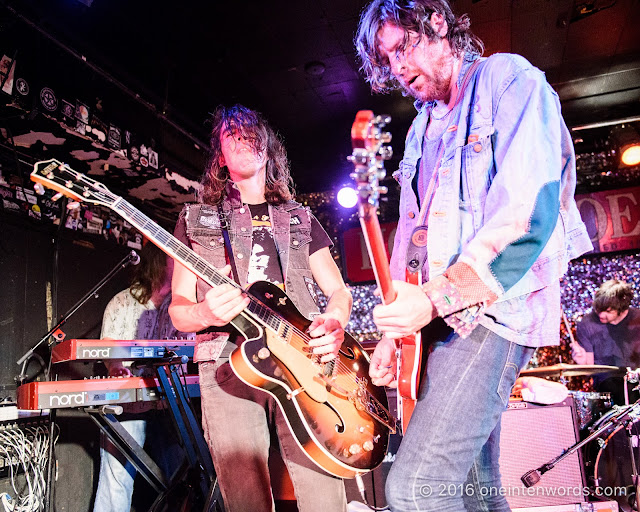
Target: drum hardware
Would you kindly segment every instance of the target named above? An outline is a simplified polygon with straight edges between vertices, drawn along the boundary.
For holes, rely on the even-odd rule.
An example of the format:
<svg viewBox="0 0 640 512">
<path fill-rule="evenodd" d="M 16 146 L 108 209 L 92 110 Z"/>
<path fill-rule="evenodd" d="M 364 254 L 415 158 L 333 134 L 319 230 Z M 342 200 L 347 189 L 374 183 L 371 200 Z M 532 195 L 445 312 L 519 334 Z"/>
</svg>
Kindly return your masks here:
<svg viewBox="0 0 640 512">
<path fill-rule="evenodd" d="M 600 365 L 579 365 L 563 363 L 559 363 L 554 365 L 527 369 L 521 371 L 519 376 L 554 377 L 560 377 L 589 376 L 604 373 L 621 373 L 627 370 L 616 366 Z"/>
<path fill-rule="evenodd" d="M 615 430 L 611 435 L 623 428 L 627 428 L 629 435 L 629 449 L 633 450 L 631 434 L 631 425 L 640 419 L 640 399 L 633 404 L 620 407 L 615 405 L 612 411 L 616 411 L 597 428 L 594 427 L 593 431 L 584 439 L 563 451 L 563 453 L 539 467 L 524 474 L 521 478 L 521 480 L 525 487 L 530 487 L 535 485 L 539 482 L 542 475 L 551 469 L 562 460 L 575 452 L 583 446 L 595 439 L 599 439 L 599 443 L 602 441 L 599 436 L 613 426 Z M 635 483 L 636 489 L 640 484 L 636 465 L 632 456 L 632 478 Z"/>
<path fill-rule="evenodd" d="M 640 420 L 640 411 L 636 407 L 639 401 L 634 405 L 616 406 L 593 425 L 593 429 L 605 432 L 605 438 L 597 438 L 598 451 L 593 466 L 593 482 L 596 489 L 605 489 L 615 487 L 629 489 L 628 502 L 633 510 L 638 510 L 636 503 L 636 497 L 640 495 L 640 481 L 636 459 L 634 455 L 634 442 L 637 447 L 637 435 L 632 432 L 633 425 Z M 612 474 L 605 471 L 600 472 L 601 459 L 609 443 L 617 447 L 618 453 L 614 450 L 613 455 L 624 467 L 626 471 L 627 465 L 630 461 L 631 477 L 631 486 L 626 485 L 625 481 L 607 481 L 606 478 L 624 477 L 617 473 L 615 467 L 611 468 L 606 465 L 607 461 L 605 457 L 605 469 L 615 472 Z M 614 437 L 623 430 L 625 431 L 626 439 L 624 443 L 628 450 L 629 462 L 620 451 L 620 440 L 613 444 Z M 603 428 L 598 428 L 601 423 Z M 604 483 L 601 478 L 605 478 Z M 616 416 L 620 419 L 615 420 Z"/>
<path fill-rule="evenodd" d="M 635 369 L 627 368 L 626 373 L 624 377 L 624 395 L 625 403 L 629 405 L 628 383 L 638 383 L 640 380 L 640 369 Z M 637 391 L 640 387 L 640 386 L 637 386 L 632 389 L 632 391 Z"/>
<path fill-rule="evenodd" d="M 627 368 L 627 372 L 625 376 L 625 380 L 629 382 L 638 383 L 640 380 L 640 368 L 635 369 Z"/>
<path fill-rule="evenodd" d="M 579 430 L 582 431 L 588 427 L 596 420 L 606 413 L 609 412 L 613 404 L 610 393 L 605 392 L 569 391 L 569 394 L 573 397 L 578 421 Z"/>
</svg>

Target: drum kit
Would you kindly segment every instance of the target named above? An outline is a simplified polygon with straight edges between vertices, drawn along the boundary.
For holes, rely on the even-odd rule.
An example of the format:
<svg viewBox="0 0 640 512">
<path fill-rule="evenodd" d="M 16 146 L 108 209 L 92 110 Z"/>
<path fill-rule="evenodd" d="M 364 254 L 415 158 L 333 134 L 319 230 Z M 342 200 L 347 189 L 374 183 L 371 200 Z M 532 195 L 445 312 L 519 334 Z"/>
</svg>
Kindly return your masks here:
<svg viewBox="0 0 640 512">
<path fill-rule="evenodd" d="M 635 385 L 631 391 L 639 390 L 640 369 L 633 369 L 602 365 L 580 365 L 560 363 L 550 366 L 526 369 L 519 375 L 547 378 L 557 376 L 564 385 L 568 377 L 588 377 L 600 374 L 623 377 L 625 405 L 613 405 L 610 393 L 575 391 L 569 391 L 575 404 L 576 420 L 581 440 L 565 450 L 557 457 L 536 469 L 528 472 L 520 478 L 526 487 L 534 486 L 539 480 L 542 474 L 550 470 L 563 459 L 585 446 L 584 455 L 590 490 L 595 497 L 601 498 L 603 490 L 612 489 L 616 487 L 626 487 L 629 506 L 634 510 L 639 510 L 635 496 L 640 496 L 640 481 L 638 465 L 640 461 L 640 399 L 633 403 L 629 403 L 629 385 Z"/>
</svg>

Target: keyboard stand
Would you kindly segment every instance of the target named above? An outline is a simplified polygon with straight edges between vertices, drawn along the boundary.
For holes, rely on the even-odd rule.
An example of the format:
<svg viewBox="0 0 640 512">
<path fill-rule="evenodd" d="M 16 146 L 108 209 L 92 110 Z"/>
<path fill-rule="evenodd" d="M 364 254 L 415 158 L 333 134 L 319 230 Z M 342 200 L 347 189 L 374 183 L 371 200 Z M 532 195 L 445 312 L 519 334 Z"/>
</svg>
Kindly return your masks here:
<svg viewBox="0 0 640 512">
<path fill-rule="evenodd" d="M 155 367 L 162 396 L 167 402 L 172 418 L 186 455 L 186 466 L 177 471 L 169 483 L 162 471 L 143 449 L 122 426 L 114 415 L 122 412 L 122 406 L 112 406 L 89 407 L 84 409 L 110 440 L 123 456 L 127 458 L 159 495 L 151 507 L 150 511 L 161 510 L 170 493 L 181 483 L 185 483 L 189 488 L 193 476 L 197 478 L 200 495 L 204 504 L 203 512 L 224 512 L 221 495 L 209 450 L 192 407 L 187 391 L 179 375 L 180 365 L 172 362 L 157 362 Z M 189 494 L 185 499 L 192 499 Z"/>
<path fill-rule="evenodd" d="M 131 462 L 138 472 L 143 476 L 156 492 L 161 493 L 166 492 L 168 485 L 166 479 L 162 471 L 137 442 L 133 438 L 120 423 L 113 414 L 114 409 L 118 406 L 102 406 L 98 407 L 92 407 L 84 409 L 98 426 L 105 434 L 119 451 L 123 455 Z M 123 408 L 119 407 L 118 415 Z"/>
<path fill-rule="evenodd" d="M 187 393 L 179 374 L 180 365 L 176 364 L 156 365 L 159 384 L 171 411 L 179 435 L 182 440 L 190 469 L 197 473 L 202 496 L 205 500 L 204 512 L 223 510 L 222 499 L 208 446 L 201 431 L 199 422 L 196 418 Z"/>
</svg>

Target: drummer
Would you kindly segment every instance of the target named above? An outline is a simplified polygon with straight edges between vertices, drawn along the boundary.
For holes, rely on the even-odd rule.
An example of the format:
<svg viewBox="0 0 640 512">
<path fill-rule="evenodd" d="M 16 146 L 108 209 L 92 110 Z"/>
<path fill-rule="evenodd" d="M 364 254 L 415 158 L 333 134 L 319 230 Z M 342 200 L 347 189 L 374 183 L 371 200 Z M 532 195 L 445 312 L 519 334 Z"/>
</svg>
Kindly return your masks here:
<svg viewBox="0 0 640 512">
<path fill-rule="evenodd" d="M 577 343 L 572 344 L 572 356 L 577 364 L 590 365 L 595 364 L 636 368 L 640 367 L 640 310 L 630 305 L 635 295 L 629 283 L 614 279 L 604 282 L 595 293 L 591 311 L 577 324 Z M 612 401 L 620 405 L 624 404 L 623 378 L 619 376 L 610 376 L 603 374 L 594 376 L 594 386 L 597 391 L 611 393 Z M 630 394 L 629 399 L 632 403 L 638 399 L 638 393 Z"/>
</svg>

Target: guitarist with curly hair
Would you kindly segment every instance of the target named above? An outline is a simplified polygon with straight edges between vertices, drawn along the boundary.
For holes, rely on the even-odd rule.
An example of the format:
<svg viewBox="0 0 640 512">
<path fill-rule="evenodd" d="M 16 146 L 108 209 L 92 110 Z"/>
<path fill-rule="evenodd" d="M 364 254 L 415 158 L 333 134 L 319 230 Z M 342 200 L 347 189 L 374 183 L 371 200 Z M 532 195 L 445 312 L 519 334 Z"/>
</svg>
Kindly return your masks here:
<svg viewBox="0 0 640 512">
<path fill-rule="evenodd" d="M 495 54 L 483 59 L 483 44 L 471 31 L 468 16 L 455 16 L 447 0 L 375 0 L 363 11 L 356 40 L 363 71 L 373 90 L 381 93 L 397 89 L 414 98 L 417 113 L 406 139 L 404 156 L 395 175 L 401 186 L 400 214 L 391 261 L 396 300 L 374 308 L 374 322 L 386 336 L 377 346 L 371 361 L 371 377 L 379 386 L 395 382 L 395 340 L 419 331 L 431 348 L 416 405 L 386 483 L 387 499 L 392 511 L 509 510 L 501 485 L 498 465 L 500 421 L 518 372 L 527 364 L 536 347 L 559 344 L 560 283 L 569 261 L 592 248 L 574 200 L 576 173 L 572 138 L 561 116 L 559 99 L 541 72 L 519 55 Z M 422 274 L 423 286 L 404 282 L 405 272 Z"/>
</svg>

